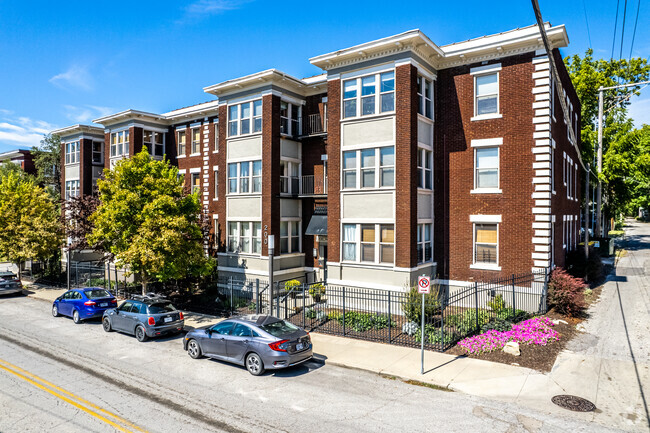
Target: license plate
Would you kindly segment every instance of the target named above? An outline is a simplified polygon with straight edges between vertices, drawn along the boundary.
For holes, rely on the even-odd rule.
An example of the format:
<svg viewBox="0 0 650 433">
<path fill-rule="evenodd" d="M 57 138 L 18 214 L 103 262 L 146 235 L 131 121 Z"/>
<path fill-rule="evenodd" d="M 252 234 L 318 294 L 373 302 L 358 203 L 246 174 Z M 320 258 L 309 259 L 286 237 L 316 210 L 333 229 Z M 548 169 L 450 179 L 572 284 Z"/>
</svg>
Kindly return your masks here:
<svg viewBox="0 0 650 433">
<path fill-rule="evenodd" d="M 101 302 L 100 307 L 106 307 L 109 305 L 106 303 L 102 303 Z"/>
<path fill-rule="evenodd" d="M 302 343 L 298 343 L 296 346 L 296 350 L 298 351 L 303 350 L 303 346 L 304 347 Z"/>
<path fill-rule="evenodd" d="M 172 318 L 170 317 L 165 317 L 164 320 L 165 323 L 173 321 L 172 320 Z"/>
</svg>

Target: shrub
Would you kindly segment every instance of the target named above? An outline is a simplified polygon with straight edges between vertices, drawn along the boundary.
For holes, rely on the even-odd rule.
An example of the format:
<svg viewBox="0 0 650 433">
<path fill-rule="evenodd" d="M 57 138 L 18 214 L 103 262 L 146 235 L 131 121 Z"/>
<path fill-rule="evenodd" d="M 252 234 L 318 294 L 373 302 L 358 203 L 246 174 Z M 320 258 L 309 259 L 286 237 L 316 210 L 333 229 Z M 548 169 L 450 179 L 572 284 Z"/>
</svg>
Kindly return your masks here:
<svg viewBox="0 0 650 433">
<path fill-rule="evenodd" d="M 548 317 L 536 317 L 512 326 L 511 330 L 503 332 L 492 330 L 485 333 L 464 339 L 457 344 L 469 353 L 482 353 L 489 352 L 503 348 L 507 342 L 512 341 L 522 344 L 533 345 L 545 345 L 550 342 L 559 340 L 559 335 L 556 331 L 552 329 L 553 323 Z"/>
<path fill-rule="evenodd" d="M 507 306 L 507 305 L 501 294 L 498 294 L 488 302 L 487 305 L 492 311 L 498 312 L 508 307 Z"/>
<path fill-rule="evenodd" d="M 397 325 L 385 315 L 366 313 L 362 313 L 353 311 L 345 312 L 345 318 L 342 312 L 330 313 L 327 317 L 332 320 L 335 320 L 341 324 L 357 332 L 364 332 L 373 329 L 377 330 L 386 328 L 390 325 L 395 326 Z"/>
<path fill-rule="evenodd" d="M 468 310 L 461 314 L 455 315 L 451 315 L 447 317 L 445 323 L 447 326 L 454 327 L 463 335 L 468 334 L 476 330 L 477 320 L 476 308 L 471 310 Z M 486 310 L 480 309 L 478 311 L 478 325 L 479 329 L 490 320 L 490 315 Z"/>
<path fill-rule="evenodd" d="M 481 333 L 485 333 L 492 330 L 503 332 L 510 330 L 512 328 L 513 322 L 510 321 L 497 316 L 498 317 L 493 317 L 485 324 L 481 328 Z"/>
<path fill-rule="evenodd" d="M 508 308 L 500 311 L 497 315 L 498 318 L 508 321 L 512 323 L 516 323 L 530 318 L 532 316 L 528 312 L 521 310 L 517 309 L 513 312 L 512 308 Z"/>
<path fill-rule="evenodd" d="M 295 297 L 296 292 L 296 288 L 300 286 L 301 285 L 300 281 L 294 279 L 285 282 L 284 287 L 285 291 L 293 297 Z"/>
<path fill-rule="evenodd" d="M 453 343 L 459 339 L 460 337 L 458 333 L 454 331 L 445 329 L 444 336 L 444 341 L 443 338 L 441 328 L 437 328 L 432 325 L 425 325 L 424 336 L 425 334 L 425 343 L 434 344 L 439 344 L 441 343 L 446 346 Z M 421 343 L 421 327 L 418 327 L 414 334 L 414 339 L 419 343 Z"/>
<path fill-rule="evenodd" d="M 322 297 L 326 294 L 326 290 L 325 286 L 321 283 L 316 283 L 309 286 L 309 295 L 313 298 L 315 302 L 320 302 Z"/>
<path fill-rule="evenodd" d="M 315 319 L 319 321 L 324 321 L 327 317 L 326 313 L 323 311 L 318 310 L 314 309 L 308 307 L 308 308 L 305 309 L 305 317 L 309 319 Z"/>
<path fill-rule="evenodd" d="M 422 307 L 422 294 L 418 293 L 417 286 L 412 286 L 409 290 L 402 304 L 404 314 L 408 321 L 417 323 L 421 323 Z M 430 321 L 433 317 L 441 312 L 441 305 L 439 293 L 439 286 L 433 283 L 429 294 L 424 295 L 425 299 L 425 321 Z"/>
<path fill-rule="evenodd" d="M 557 268 L 552 272 L 548 286 L 548 299 L 549 305 L 555 307 L 556 311 L 571 316 L 575 316 L 583 312 L 586 307 L 584 296 L 584 291 L 587 286 L 582 279 L 573 277 L 561 268 Z"/>
</svg>

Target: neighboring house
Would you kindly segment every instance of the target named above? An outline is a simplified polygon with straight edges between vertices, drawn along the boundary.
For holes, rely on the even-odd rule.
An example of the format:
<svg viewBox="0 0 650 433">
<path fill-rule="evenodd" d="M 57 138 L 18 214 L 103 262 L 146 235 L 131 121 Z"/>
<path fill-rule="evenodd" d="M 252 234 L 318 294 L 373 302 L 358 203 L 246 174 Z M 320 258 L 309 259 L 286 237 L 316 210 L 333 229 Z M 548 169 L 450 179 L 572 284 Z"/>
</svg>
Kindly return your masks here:
<svg viewBox="0 0 650 433">
<path fill-rule="evenodd" d="M 268 271 L 268 235 L 275 235 L 275 274 L 277 279 L 304 278 L 308 281 L 324 278 L 326 268 L 328 283 L 399 290 L 422 273 L 456 285 L 564 265 L 566 253 L 577 247 L 581 167 L 579 144 L 570 142 L 568 127 L 580 131 L 580 105 L 557 48 L 569 44 L 564 26 L 546 27 L 561 80 L 562 94 L 552 91 L 549 64 L 536 25 L 439 47 L 418 29 L 312 58 L 311 63 L 326 72 L 303 80 L 272 69 L 206 87 L 205 91 L 219 99 L 162 114 L 129 110 L 94 120 L 103 126 L 105 167 L 146 147 L 155 158 L 164 156 L 184 174 L 187 188 L 198 193 L 205 213 L 212 219 L 212 239 L 205 249 L 218 256 L 219 275 L 265 279 Z M 570 111 L 571 125 L 565 125 L 559 101 L 562 97 Z M 65 144 L 76 141 L 77 125 L 68 134 L 57 131 Z M 63 184 L 70 180 L 66 166 Z"/>
<path fill-rule="evenodd" d="M 21 167 L 25 172 L 29 174 L 36 175 L 37 171 L 33 160 L 33 156 L 30 150 L 22 149 L 14 150 L 0 153 L 0 165 L 6 162 L 10 162 L 15 164 Z"/>
</svg>

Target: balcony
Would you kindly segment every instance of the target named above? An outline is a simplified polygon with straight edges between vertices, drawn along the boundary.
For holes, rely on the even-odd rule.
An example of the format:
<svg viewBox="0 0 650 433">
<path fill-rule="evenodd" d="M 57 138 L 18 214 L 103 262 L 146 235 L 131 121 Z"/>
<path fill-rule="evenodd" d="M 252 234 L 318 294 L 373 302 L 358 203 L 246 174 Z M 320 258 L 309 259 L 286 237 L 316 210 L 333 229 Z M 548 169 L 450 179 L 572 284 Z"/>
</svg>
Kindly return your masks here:
<svg viewBox="0 0 650 433">
<path fill-rule="evenodd" d="M 327 135 L 327 118 L 322 119 L 320 114 L 316 113 L 305 116 L 303 122 L 303 136 L 310 136 Z"/>
<path fill-rule="evenodd" d="M 280 181 L 280 194 L 303 197 L 322 196 L 327 195 L 327 178 L 323 178 L 322 176 L 307 175 L 302 177 L 292 176 L 281 176 Z"/>
</svg>

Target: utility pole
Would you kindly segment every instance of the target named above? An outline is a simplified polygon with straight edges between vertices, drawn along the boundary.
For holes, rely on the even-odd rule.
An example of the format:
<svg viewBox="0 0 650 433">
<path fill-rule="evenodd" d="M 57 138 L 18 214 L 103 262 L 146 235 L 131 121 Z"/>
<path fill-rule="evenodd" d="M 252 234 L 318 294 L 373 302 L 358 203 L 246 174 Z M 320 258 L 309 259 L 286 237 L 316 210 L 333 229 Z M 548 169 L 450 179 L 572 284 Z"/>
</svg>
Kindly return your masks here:
<svg viewBox="0 0 650 433">
<path fill-rule="evenodd" d="M 590 165 L 588 162 L 587 166 L 585 184 L 585 195 L 584 218 L 584 225 L 585 235 L 584 239 L 585 251 L 585 258 L 588 259 L 589 257 L 589 197 L 590 175 Z"/>
</svg>

